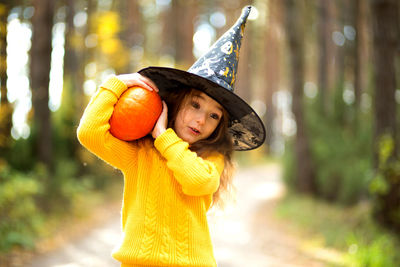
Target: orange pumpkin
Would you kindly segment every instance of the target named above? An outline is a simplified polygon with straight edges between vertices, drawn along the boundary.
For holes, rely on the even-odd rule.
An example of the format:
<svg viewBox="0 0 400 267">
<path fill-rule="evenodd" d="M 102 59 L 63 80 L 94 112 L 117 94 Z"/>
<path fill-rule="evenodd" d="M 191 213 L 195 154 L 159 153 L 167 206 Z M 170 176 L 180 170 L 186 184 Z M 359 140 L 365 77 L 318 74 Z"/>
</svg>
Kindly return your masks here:
<svg viewBox="0 0 400 267">
<path fill-rule="evenodd" d="M 162 111 L 162 104 L 160 96 L 155 91 L 151 91 L 138 87 L 131 87 L 124 92 L 114 107 L 114 111 L 110 120 L 110 132 L 119 139 L 127 141 L 135 140 L 145 136 L 150 133 L 158 119 Z"/>
</svg>

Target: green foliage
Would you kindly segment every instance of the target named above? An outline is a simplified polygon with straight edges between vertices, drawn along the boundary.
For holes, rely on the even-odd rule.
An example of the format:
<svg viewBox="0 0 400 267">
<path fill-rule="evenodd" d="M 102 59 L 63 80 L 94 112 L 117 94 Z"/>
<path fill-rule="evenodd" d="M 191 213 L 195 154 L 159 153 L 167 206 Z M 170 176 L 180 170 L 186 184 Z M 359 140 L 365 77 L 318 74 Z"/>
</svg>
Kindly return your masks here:
<svg viewBox="0 0 400 267">
<path fill-rule="evenodd" d="M 95 159 L 93 166 L 87 168 L 86 173 L 79 174 L 80 164 L 76 160 L 59 158 L 53 174 L 49 173 L 43 164 L 38 164 L 30 171 L 24 172 L 15 170 L 9 165 L 3 162 L 0 167 L 0 254 L 6 252 L 15 247 L 33 248 L 37 238 L 43 234 L 48 234 L 46 228 L 48 218 L 68 216 L 76 216 L 83 217 L 87 216 L 92 208 L 100 203 L 102 199 L 109 198 L 108 194 L 115 191 L 115 187 L 121 185 L 122 179 L 110 179 L 110 175 L 120 175 L 111 173 L 109 168 Z"/>
<path fill-rule="evenodd" d="M 353 263 L 352 266 L 361 267 L 368 266 L 379 267 L 383 267 L 398 266 L 396 265 L 399 259 L 400 260 L 397 254 L 398 250 L 398 241 L 392 236 L 387 233 L 376 233 L 377 235 L 375 239 L 371 240 L 365 240 L 365 237 L 359 234 L 353 234 L 355 233 L 349 235 L 348 241 L 349 247 L 348 252 L 349 254 L 347 255 L 348 261 Z"/>
<path fill-rule="evenodd" d="M 34 138 L 33 134 L 27 139 L 20 138 L 19 140 L 14 140 L 11 146 L 11 150 L 7 156 L 7 161 L 9 166 L 13 169 L 21 171 L 27 171 L 32 169 L 36 162 L 36 159 L 34 147 L 35 147 L 33 143 Z"/>
<path fill-rule="evenodd" d="M 399 207 L 400 199 L 400 162 L 395 154 L 395 143 L 393 138 L 389 135 L 383 135 L 378 141 L 378 168 L 374 177 L 369 184 L 369 189 L 374 201 L 374 212 L 378 220 L 387 227 L 394 230 L 398 233 L 400 233 L 400 205 Z"/>
<path fill-rule="evenodd" d="M 316 103 L 307 103 L 307 109 L 306 116 L 313 162 L 315 167 L 316 177 L 316 195 L 325 199 L 345 204 L 353 204 L 365 197 L 368 193 L 368 183 L 372 175 L 371 157 L 372 153 L 371 140 L 371 126 L 366 123 L 351 123 L 345 121 L 352 121 L 352 118 L 346 118 L 343 114 L 352 114 L 350 107 L 346 112 L 340 111 L 345 107 L 343 106 L 332 115 L 323 115 L 320 111 Z M 295 155 L 293 154 L 292 141 L 287 143 L 284 162 L 285 174 L 285 181 L 290 187 L 295 189 Z M 335 105 L 336 109 L 339 109 L 339 105 Z M 368 121 L 368 118 L 364 118 L 364 121 Z"/>
<path fill-rule="evenodd" d="M 34 239 L 42 222 L 43 218 L 37 205 L 36 198 L 39 195 L 43 193 L 43 186 L 36 180 L 32 174 L 26 175 L 16 171 L 12 171 L 7 165 L 0 166 L 0 167 L 0 231 L 0 251 L 6 251 L 15 246 L 32 247 Z"/>
<path fill-rule="evenodd" d="M 378 146 L 379 146 L 378 155 L 379 153 L 379 164 L 381 168 L 384 168 L 391 156 L 392 157 L 393 156 L 395 148 L 395 146 L 393 138 L 389 135 L 385 135 L 380 138 Z"/>
<path fill-rule="evenodd" d="M 51 169 L 47 169 L 45 165 L 38 162 L 35 140 L 36 132 L 34 124 L 31 128 L 31 134 L 28 139 L 22 139 L 14 140 L 8 153 L 5 158 L 0 158 L 0 254 L 4 253 L 15 247 L 33 248 L 37 237 L 49 234 L 49 221 L 56 221 L 64 216 L 75 216 L 84 217 L 89 215 L 91 209 L 103 200 L 110 197 L 108 193 L 121 184 L 122 179 L 110 179 L 110 176 L 120 176 L 110 167 L 82 148 L 76 137 L 77 120 L 76 115 L 76 107 L 73 103 L 74 96 L 66 94 L 69 98 L 59 110 L 52 114 L 52 135 L 53 155 L 53 165 Z"/>
<path fill-rule="evenodd" d="M 336 119 L 328 116 L 322 117 L 320 113 L 316 112 L 309 112 L 309 125 L 311 140 L 311 148 L 313 157 L 316 166 L 318 194 L 324 198 L 346 204 L 351 204 L 355 203 L 367 194 L 367 186 L 371 171 L 371 130 L 369 126 L 360 124 L 358 129 L 353 125 L 347 125 L 343 123 L 339 123 Z"/>
<path fill-rule="evenodd" d="M 378 173 L 372 180 L 369 185 L 369 191 L 373 194 L 379 195 L 383 195 L 387 193 L 390 187 L 385 178 L 383 174 L 379 173 Z"/>
<path fill-rule="evenodd" d="M 296 189 L 296 180 L 295 182 L 296 176 L 296 160 L 294 152 L 294 147 L 293 140 L 288 140 L 286 143 L 285 152 L 283 158 L 283 179 L 287 187 L 291 190 L 295 191 Z"/>
<path fill-rule="evenodd" d="M 371 215 L 371 204 L 364 202 L 351 207 L 345 207 L 316 200 L 310 197 L 301 196 L 294 194 L 290 194 L 281 201 L 277 207 L 277 216 L 287 221 L 298 231 L 304 234 L 310 243 L 314 240 L 318 240 L 320 245 L 338 250 L 340 253 L 336 260 L 340 261 L 345 266 L 352 266 L 363 267 L 367 266 L 376 267 L 395 267 L 400 260 L 400 254 L 398 254 L 400 247 L 400 242 L 394 235 L 379 226 Z"/>
</svg>

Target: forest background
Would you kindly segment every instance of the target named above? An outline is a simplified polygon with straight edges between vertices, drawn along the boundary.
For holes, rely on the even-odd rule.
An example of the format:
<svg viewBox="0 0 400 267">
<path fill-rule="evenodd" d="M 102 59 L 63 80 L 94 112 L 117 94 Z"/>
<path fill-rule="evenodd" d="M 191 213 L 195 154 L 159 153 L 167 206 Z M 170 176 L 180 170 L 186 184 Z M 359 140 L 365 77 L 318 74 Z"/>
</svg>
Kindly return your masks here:
<svg viewBox="0 0 400 267">
<path fill-rule="evenodd" d="M 95 90 L 109 75 L 134 72 L 151 65 L 165 66 L 186 69 L 223 33 L 232 25 L 245 5 L 251 4 L 253 8 L 247 24 L 241 50 L 235 92 L 250 103 L 263 119 L 267 132 L 266 144 L 252 153 L 251 160 L 260 157 L 276 158 L 284 167 L 286 184 L 296 198 L 286 207 L 286 216 L 296 216 L 288 208 L 309 198 L 316 202 L 339 207 L 351 214 L 342 224 L 352 224 L 353 230 L 345 233 L 341 244 L 327 244 L 347 250 L 358 266 L 394 266 L 399 260 L 400 214 L 399 112 L 400 96 L 399 78 L 400 70 L 400 6 L 397 0 L 267 0 L 235 0 L 215 1 L 175 0 L 140 0 L 136 1 L 94 0 L 0 0 L 0 254 L 0 258 L 17 248 L 33 249 L 38 238 L 49 235 L 53 226 L 68 214 L 81 215 L 87 213 L 92 205 L 100 204 L 122 182 L 115 178 L 120 174 L 81 148 L 76 138 L 76 129 L 84 109 Z M 246 160 L 237 152 L 237 159 Z"/>
</svg>

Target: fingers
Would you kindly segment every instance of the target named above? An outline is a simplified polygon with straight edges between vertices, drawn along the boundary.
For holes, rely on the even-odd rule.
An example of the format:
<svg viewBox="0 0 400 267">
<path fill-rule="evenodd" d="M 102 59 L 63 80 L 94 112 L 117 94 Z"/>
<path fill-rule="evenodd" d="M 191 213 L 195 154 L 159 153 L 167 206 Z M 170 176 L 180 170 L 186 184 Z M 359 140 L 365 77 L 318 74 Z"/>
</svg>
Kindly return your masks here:
<svg viewBox="0 0 400 267">
<path fill-rule="evenodd" d="M 159 90 L 153 81 L 146 77 L 139 74 L 137 75 L 139 75 L 139 79 L 145 84 L 146 84 L 146 89 L 149 89 L 151 92 L 153 89 L 157 92 L 159 92 Z"/>
<path fill-rule="evenodd" d="M 168 111 L 168 107 L 165 101 L 162 101 L 163 106 L 163 110 L 162 113 L 166 113 L 167 115 Z"/>
<path fill-rule="evenodd" d="M 122 81 L 129 87 L 138 86 L 150 91 L 154 91 L 159 92 L 159 90 L 153 81 L 152 81 L 148 78 L 143 76 L 138 73 L 133 73 L 131 74 L 126 74 L 118 75 L 117 78 L 118 78 Z"/>
<path fill-rule="evenodd" d="M 152 133 L 153 138 L 156 138 L 161 134 L 166 131 L 167 126 L 168 122 L 168 108 L 165 102 L 166 101 L 162 101 L 163 105 L 163 109 L 161 114 L 157 121 L 153 130 Z"/>
<path fill-rule="evenodd" d="M 162 111 L 158 120 L 158 123 L 164 128 L 168 127 L 167 126 L 168 120 L 168 109 L 167 105 L 165 101 L 162 101 L 163 107 Z"/>
</svg>

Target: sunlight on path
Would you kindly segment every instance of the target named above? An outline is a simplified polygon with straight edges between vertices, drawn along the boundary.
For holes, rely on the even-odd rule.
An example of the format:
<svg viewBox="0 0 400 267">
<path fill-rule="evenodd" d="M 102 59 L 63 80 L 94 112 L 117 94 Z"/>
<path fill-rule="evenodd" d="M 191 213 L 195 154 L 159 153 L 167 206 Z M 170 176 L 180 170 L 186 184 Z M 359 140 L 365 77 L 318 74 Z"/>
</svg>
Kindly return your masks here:
<svg viewBox="0 0 400 267">
<path fill-rule="evenodd" d="M 235 178 L 235 184 L 237 188 L 237 202 L 224 211 L 213 211 L 209 216 L 211 233 L 213 238 L 215 255 L 219 267 L 315 267 L 329 266 L 325 260 L 318 257 L 315 252 L 311 253 L 304 248 L 304 241 L 286 232 L 274 219 L 274 210 L 278 200 L 285 195 L 285 188 L 281 179 L 281 170 L 279 164 L 270 164 L 262 166 L 240 169 Z"/>
<path fill-rule="evenodd" d="M 211 210 L 208 215 L 211 235 L 213 240 L 215 256 L 219 267 L 317 267 L 328 266 L 323 259 L 317 259 L 316 254 L 322 256 L 321 251 L 315 253 L 309 253 L 304 250 L 304 241 L 287 233 L 273 219 L 274 210 L 278 199 L 284 195 L 285 189 L 281 180 L 280 166 L 276 164 L 269 164 L 263 166 L 239 169 L 235 178 L 235 184 L 237 188 L 236 203 L 232 203 L 223 211 Z M 59 249 L 38 257 L 28 266 L 35 267 L 83 267 L 91 266 L 95 267 L 120 266 L 111 256 L 111 252 L 120 237 L 120 218 L 116 216 L 109 216 L 109 221 L 85 234 L 82 238 L 70 243 Z"/>
<path fill-rule="evenodd" d="M 86 267 L 90 266 L 95 267 L 107 267 L 120 266 L 120 264 L 111 257 L 111 252 L 117 242 L 120 235 L 120 223 L 119 217 L 107 223 L 99 228 L 86 233 L 84 237 L 76 242 L 71 243 L 66 245 L 60 249 L 41 256 L 34 260 L 31 264 L 26 266 L 37 267 Z"/>
<path fill-rule="evenodd" d="M 266 264 L 276 262 L 274 259 L 264 253 L 258 240 L 254 235 L 254 229 L 252 229 L 252 217 L 259 202 L 266 201 L 280 197 L 284 192 L 284 188 L 280 181 L 280 168 L 276 165 L 269 165 L 256 168 L 240 170 L 237 174 L 235 180 L 235 185 L 237 189 L 236 203 L 229 206 L 223 211 L 212 211 L 209 216 L 210 224 L 210 230 L 213 238 L 215 255 L 219 267 L 252 266 L 250 267 L 267 266 L 277 266 Z M 291 266 L 289 265 L 279 265 L 282 266 Z"/>
</svg>

